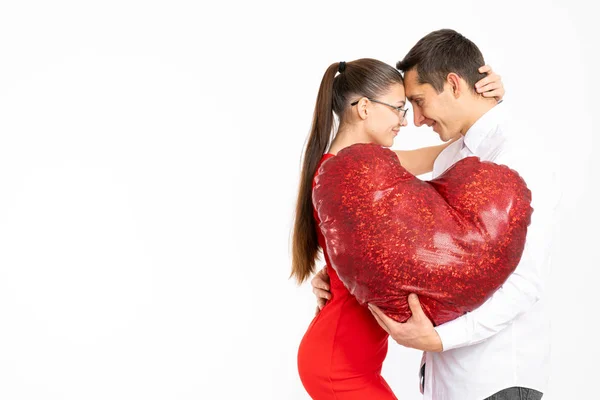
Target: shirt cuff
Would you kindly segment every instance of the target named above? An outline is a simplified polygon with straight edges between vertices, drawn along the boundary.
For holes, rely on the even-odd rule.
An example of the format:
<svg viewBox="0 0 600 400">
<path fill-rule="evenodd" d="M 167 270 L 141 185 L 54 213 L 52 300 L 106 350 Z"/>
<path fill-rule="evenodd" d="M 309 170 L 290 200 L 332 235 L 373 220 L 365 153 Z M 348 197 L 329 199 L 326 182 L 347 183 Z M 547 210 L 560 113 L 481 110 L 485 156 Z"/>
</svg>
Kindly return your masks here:
<svg viewBox="0 0 600 400">
<path fill-rule="evenodd" d="M 442 351 L 445 351 L 464 346 L 470 342 L 471 336 L 467 328 L 468 324 L 467 322 L 468 314 L 466 314 L 456 319 L 435 327 L 434 328 L 438 334 L 441 340 L 443 349 Z"/>
</svg>

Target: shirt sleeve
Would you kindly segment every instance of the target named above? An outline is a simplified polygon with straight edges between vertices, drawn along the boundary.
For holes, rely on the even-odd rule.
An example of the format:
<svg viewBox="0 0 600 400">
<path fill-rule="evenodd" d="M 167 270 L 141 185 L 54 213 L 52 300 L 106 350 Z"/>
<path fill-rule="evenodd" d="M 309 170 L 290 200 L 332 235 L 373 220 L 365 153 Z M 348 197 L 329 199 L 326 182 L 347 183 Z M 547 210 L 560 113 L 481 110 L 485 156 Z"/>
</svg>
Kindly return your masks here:
<svg viewBox="0 0 600 400">
<path fill-rule="evenodd" d="M 549 257 L 552 233 L 552 226 L 557 196 L 553 195 L 550 189 L 554 186 L 548 181 L 536 179 L 536 186 L 532 187 L 526 179 L 528 186 L 532 192 L 532 206 L 534 210 L 531 223 L 528 229 L 524 250 L 518 266 L 501 287 L 480 307 L 456 319 L 435 327 L 437 332 L 441 339 L 444 351 L 475 344 L 483 341 L 496 334 L 508 326 L 517 318 L 529 310 L 542 296 L 544 289 L 544 280 L 550 261 Z M 494 162 L 511 166 L 510 161 L 507 157 L 500 157 Z M 535 201 L 539 198 L 540 202 Z"/>
</svg>

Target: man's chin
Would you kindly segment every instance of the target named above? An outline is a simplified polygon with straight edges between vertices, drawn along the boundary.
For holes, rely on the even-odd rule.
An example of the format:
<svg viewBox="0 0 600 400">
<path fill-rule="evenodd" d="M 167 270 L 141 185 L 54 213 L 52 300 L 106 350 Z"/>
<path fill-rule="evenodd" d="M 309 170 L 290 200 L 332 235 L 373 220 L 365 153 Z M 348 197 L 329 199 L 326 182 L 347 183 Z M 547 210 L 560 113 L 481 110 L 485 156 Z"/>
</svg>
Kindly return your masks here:
<svg viewBox="0 0 600 400">
<path fill-rule="evenodd" d="M 449 141 L 451 139 L 448 135 L 443 132 L 436 132 L 442 141 L 445 142 Z"/>
<path fill-rule="evenodd" d="M 447 137 L 448 135 L 445 134 L 445 132 L 442 132 L 438 130 L 438 128 L 437 123 L 433 125 L 432 128 L 435 133 L 437 133 L 441 140 L 445 142 L 449 140 Z"/>
<path fill-rule="evenodd" d="M 450 134 L 443 132 L 442 133 L 438 133 L 438 134 L 440 138 L 443 142 L 448 142 L 454 140 L 460 136 L 460 134 Z"/>
</svg>

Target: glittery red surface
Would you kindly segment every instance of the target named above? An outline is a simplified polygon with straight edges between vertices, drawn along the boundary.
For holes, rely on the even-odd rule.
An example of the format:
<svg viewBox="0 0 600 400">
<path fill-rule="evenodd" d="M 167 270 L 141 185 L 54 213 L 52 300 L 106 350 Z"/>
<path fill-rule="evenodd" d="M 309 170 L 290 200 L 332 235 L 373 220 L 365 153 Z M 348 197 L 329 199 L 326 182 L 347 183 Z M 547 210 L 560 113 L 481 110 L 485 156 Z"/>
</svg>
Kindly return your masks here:
<svg viewBox="0 0 600 400">
<path fill-rule="evenodd" d="M 425 312 L 435 325 L 446 322 L 478 307 L 498 289 L 516 267 L 521 257 L 532 212 L 530 192 L 518 174 L 507 167 L 469 157 L 458 162 L 435 180 L 423 182 L 402 168 L 394 151 L 372 144 L 356 144 L 343 150 L 323 163 L 316 178 L 313 196 L 331 264 L 346 287 L 362 303 L 374 303 L 393 319 L 403 323 L 411 316 L 406 297 L 411 293 L 418 294 Z"/>
</svg>

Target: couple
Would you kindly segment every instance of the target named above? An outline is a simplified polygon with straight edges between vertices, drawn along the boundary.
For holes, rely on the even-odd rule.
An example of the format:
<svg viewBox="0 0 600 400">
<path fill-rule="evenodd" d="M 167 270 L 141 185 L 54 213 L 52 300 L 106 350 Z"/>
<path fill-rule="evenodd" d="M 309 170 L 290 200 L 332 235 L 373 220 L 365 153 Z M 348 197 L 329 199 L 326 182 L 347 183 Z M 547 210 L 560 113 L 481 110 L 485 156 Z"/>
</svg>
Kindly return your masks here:
<svg viewBox="0 0 600 400">
<path fill-rule="evenodd" d="M 536 148 L 525 149 L 525 132 L 515 133 L 509 128 L 505 106 L 496 100 L 505 93 L 498 77 L 485 66 L 483 56 L 475 44 L 455 31 L 445 29 L 433 32 L 422 38 L 397 65 L 398 70 L 376 60 L 366 59 L 332 64 L 326 71 L 319 90 L 312 128 L 305 152 L 294 225 L 292 274 L 301 283 L 314 272 L 316 255 L 322 247 L 327 266 L 312 279 L 313 290 L 318 297 L 319 307 L 299 347 L 298 366 L 301 379 L 308 393 L 315 399 L 396 399 L 380 372 L 386 354 L 389 334 L 399 344 L 424 351 L 420 372 L 423 399 L 445 400 L 522 399 L 540 399 L 547 383 L 549 363 L 549 320 L 543 308 L 544 272 L 548 269 L 552 210 L 555 198 L 543 168 L 537 165 L 532 168 L 531 158 Z M 423 312 L 416 294 L 408 297 L 413 317 L 404 323 L 395 322 L 374 306 L 364 307 L 348 292 L 331 266 L 311 198 L 314 177 L 320 164 L 341 150 L 356 143 L 374 143 L 390 148 L 401 126 L 406 126 L 406 99 L 412 103 L 415 126 L 429 125 L 447 144 L 410 151 L 395 151 L 402 165 L 415 176 L 432 170 L 435 178 L 459 160 L 471 156 L 509 166 L 523 177 L 532 193 L 534 211 L 520 263 L 504 284 L 481 307 L 454 320 L 435 327 Z M 339 117 L 339 129 L 330 144 L 330 135 L 334 122 L 333 112 Z"/>
</svg>

